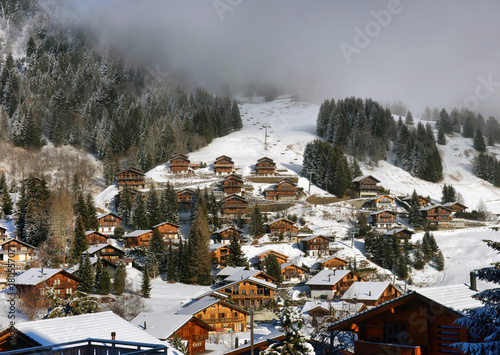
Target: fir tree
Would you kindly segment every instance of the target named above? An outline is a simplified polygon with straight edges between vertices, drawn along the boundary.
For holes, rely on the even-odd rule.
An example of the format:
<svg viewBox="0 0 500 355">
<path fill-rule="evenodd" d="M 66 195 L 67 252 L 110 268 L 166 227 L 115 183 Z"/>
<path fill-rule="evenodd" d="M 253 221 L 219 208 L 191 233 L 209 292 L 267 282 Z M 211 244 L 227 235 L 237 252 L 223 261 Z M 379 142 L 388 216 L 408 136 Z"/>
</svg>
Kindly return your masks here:
<svg viewBox="0 0 500 355">
<path fill-rule="evenodd" d="M 414 123 L 414 121 L 412 115 L 410 111 L 408 111 L 405 119 L 405 124 L 408 125 L 413 125 Z"/>
<path fill-rule="evenodd" d="M 165 267 L 164 268 L 166 254 L 166 250 L 164 241 L 162 236 L 157 228 L 155 228 L 148 247 L 148 251 L 152 258 L 149 260 L 150 264 L 156 264 L 160 269 L 160 271 L 164 271 Z M 156 276 L 154 272 L 152 276 Z"/>
<path fill-rule="evenodd" d="M 440 145 L 446 145 L 446 143 L 447 143 L 445 134 L 442 128 L 440 127 L 438 127 L 438 132 L 437 143 Z"/>
<path fill-rule="evenodd" d="M 231 239 L 229 247 L 229 257 L 227 261 L 227 265 L 230 266 L 244 266 L 247 264 L 247 260 L 243 252 L 242 251 L 241 246 L 239 242 L 238 237 L 236 233 L 232 233 Z"/>
<path fill-rule="evenodd" d="M 178 223 L 178 205 L 176 197 L 176 193 L 173 187 L 170 183 L 167 183 L 167 188 L 163 192 L 161 196 L 160 202 L 160 206 L 162 221 L 173 223 Z"/>
<path fill-rule="evenodd" d="M 444 184 L 442 191 L 442 194 L 441 203 L 445 204 L 446 203 L 455 202 L 456 200 L 456 191 L 452 185 L 448 185 Z"/>
<path fill-rule="evenodd" d="M 474 149 L 480 152 L 485 152 L 486 150 L 486 146 L 483 135 L 480 128 L 478 127 L 476 130 L 474 137 L 473 146 Z"/>
<path fill-rule="evenodd" d="M 94 285 L 95 287 L 95 293 L 99 293 L 99 291 L 98 291 L 100 287 L 101 279 L 103 271 L 104 268 L 101 260 L 99 256 L 95 267 Z"/>
<path fill-rule="evenodd" d="M 439 251 L 437 256 L 436 258 L 436 262 L 437 270 L 439 271 L 443 271 L 444 269 L 444 257 L 441 251 Z"/>
<path fill-rule="evenodd" d="M 134 207 L 131 214 L 131 225 L 136 229 L 144 230 L 149 228 L 150 226 L 146 208 L 144 201 L 141 195 L 138 194 L 135 200 Z"/>
<path fill-rule="evenodd" d="M 271 254 L 265 258 L 264 267 L 266 273 L 276 279 L 276 283 L 281 286 L 282 281 L 281 268 L 275 255 Z"/>
<path fill-rule="evenodd" d="M 79 215 L 77 218 L 75 228 L 74 238 L 73 242 L 72 255 L 73 259 L 75 260 L 84 252 L 88 249 L 85 232 L 83 222 L 83 218 Z"/>
<path fill-rule="evenodd" d="M 79 267 L 82 270 L 79 270 L 79 276 L 82 281 L 78 286 L 79 291 L 89 294 L 93 293 L 94 289 L 95 278 L 93 270 L 90 259 L 90 256 L 87 252 L 83 260 L 83 264 L 80 264 Z"/>
<path fill-rule="evenodd" d="M 114 291 L 115 295 L 122 295 L 125 290 L 126 280 L 126 268 L 124 263 L 123 262 L 119 262 L 115 271 L 114 280 Z"/>
<path fill-rule="evenodd" d="M 84 221 L 86 221 L 85 229 L 91 231 L 95 231 L 99 230 L 99 224 L 97 216 L 97 212 L 94 204 L 94 200 L 91 194 L 89 192 L 86 196 L 86 210 L 85 208 L 86 215 L 84 219 Z"/>
<path fill-rule="evenodd" d="M 163 222 L 162 213 L 160 206 L 160 200 L 157 193 L 156 188 L 152 187 L 149 192 L 146 202 L 146 213 L 149 223 L 150 227 L 157 225 Z"/>
<path fill-rule="evenodd" d="M 142 295 L 144 298 L 148 298 L 150 297 L 151 285 L 150 279 L 149 270 L 147 263 L 146 262 L 143 272 L 143 274 L 141 286 Z"/>
<path fill-rule="evenodd" d="M 19 199 L 17 204 L 16 225 L 16 230 L 17 238 L 21 240 L 26 240 L 26 216 L 28 212 L 28 207 L 29 199 L 27 190 L 25 182 L 22 182 L 21 189 Z"/>
<path fill-rule="evenodd" d="M 120 201 L 118 207 L 118 214 L 123 220 L 126 225 L 130 225 L 131 221 L 131 216 L 134 203 L 131 187 L 126 186 L 122 191 L 120 195 Z"/>
<path fill-rule="evenodd" d="M 417 249 L 414 254 L 414 261 L 413 265 L 415 269 L 419 270 L 423 269 L 425 264 L 423 258 L 422 251 L 421 253 L 420 249 Z"/>
<path fill-rule="evenodd" d="M 265 229 L 262 217 L 262 215 L 257 205 L 256 205 L 251 214 L 251 216 L 249 226 L 249 233 L 254 236 L 258 236 L 263 234 L 265 233 Z"/>
<path fill-rule="evenodd" d="M 167 281 L 172 282 L 177 281 L 177 276 L 178 272 L 175 266 L 175 257 L 172 245 L 170 242 L 168 249 L 166 261 L 166 277 Z"/>
<path fill-rule="evenodd" d="M 174 335 L 170 343 L 171 346 L 179 352 L 183 354 L 187 355 L 190 353 L 189 352 L 186 345 L 182 340 L 177 334 L 178 333 L 174 333 Z"/>
<path fill-rule="evenodd" d="M 111 291 L 111 280 L 107 268 L 104 268 L 100 277 L 99 283 L 97 284 L 96 289 L 97 293 L 101 295 L 108 295 Z"/>
<path fill-rule="evenodd" d="M 13 203 L 9 193 L 8 187 L 4 173 L 3 172 L 0 176 L 0 186 L 1 206 L 0 215 L 4 215 L 5 216 L 10 215 L 13 211 Z"/>
<path fill-rule="evenodd" d="M 209 248 L 210 230 L 209 232 L 208 222 L 203 212 L 203 208 L 199 206 L 196 220 L 192 223 L 188 238 L 188 244 L 186 253 L 188 270 L 187 281 L 201 285 L 212 285 L 211 268 L 211 260 Z"/>
</svg>

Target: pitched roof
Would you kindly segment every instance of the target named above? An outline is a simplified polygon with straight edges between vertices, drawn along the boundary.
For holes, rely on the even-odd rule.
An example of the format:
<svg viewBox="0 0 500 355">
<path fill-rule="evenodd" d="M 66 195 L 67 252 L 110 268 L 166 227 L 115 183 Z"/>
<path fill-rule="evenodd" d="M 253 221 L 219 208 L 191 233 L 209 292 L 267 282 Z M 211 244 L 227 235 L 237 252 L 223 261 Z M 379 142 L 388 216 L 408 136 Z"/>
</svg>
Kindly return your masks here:
<svg viewBox="0 0 500 355">
<path fill-rule="evenodd" d="M 297 268 L 301 269 L 305 271 L 306 269 L 293 263 L 284 263 L 280 265 L 281 269 L 285 269 L 286 267 L 293 266 Z"/>
<path fill-rule="evenodd" d="M 141 175 L 145 175 L 143 171 L 139 169 L 131 167 L 129 167 L 119 172 L 118 174 L 120 174 L 130 170 L 135 172 Z"/>
<path fill-rule="evenodd" d="M 410 233 L 411 234 L 415 234 L 415 231 L 411 230 L 413 229 L 405 228 L 394 228 L 396 229 L 392 229 L 385 232 L 384 235 L 392 236 L 393 234 L 403 232 L 401 231 L 406 231 Z"/>
<path fill-rule="evenodd" d="M 443 204 L 440 206 L 446 207 L 450 207 L 454 205 L 458 205 L 465 209 L 468 207 L 463 204 L 458 202 L 449 202 L 444 204 Z"/>
<path fill-rule="evenodd" d="M 319 238 L 323 238 L 329 240 L 331 240 L 327 237 L 322 235 L 313 235 L 306 237 L 300 240 L 303 241 L 301 242 L 307 241 L 314 240 L 312 239 Z"/>
<path fill-rule="evenodd" d="M 370 178 L 374 180 L 378 183 L 380 183 L 380 181 L 371 175 L 367 175 L 363 176 L 357 177 L 352 180 L 354 182 L 358 182 L 366 178 Z"/>
<path fill-rule="evenodd" d="M 243 231 L 233 226 L 229 226 L 231 227 L 225 227 L 217 230 L 213 232 L 212 231 L 212 235 L 224 232 L 225 231 L 231 229 L 233 229 L 241 234 L 243 233 Z"/>
<path fill-rule="evenodd" d="M 256 255 L 257 258 L 260 259 L 261 259 L 261 257 L 265 255 L 265 254 L 271 252 L 269 253 L 277 254 L 277 255 L 285 257 L 287 260 L 288 258 L 288 256 L 286 255 L 271 249 L 268 249 Z"/>
<path fill-rule="evenodd" d="M 110 311 L 105 312 L 93 313 L 74 316 L 41 320 L 16 324 L 16 328 L 43 346 L 45 346 L 91 338 L 100 339 L 107 339 L 111 340 L 111 332 L 116 332 L 116 340 L 120 341 L 137 342 L 151 344 L 165 345 L 161 341 L 133 325 L 117 315 Z"/>
<path fill-rule="evenodd" d="M 238 271 L 246 269 L 245 268 L 244 266 L 236 267 L 235 267 L 228 266 L 224 268 L 217 273 L 216 276 L 221 277 L 226 277 L 231 275 Z"/>
<path fill-rule="evenodd" d="M 25 242 L 18 239 L 12 238 L 8 238 L 10 239 L 6 239 L 5 241 L 0 243 L 0 249 L 2 249 L 3 245 L 7 244 L 13 241 L 14 241 L 29 248 L 35 248 L 35 247 Z"/>
<path fill-rule="evenodd" d="M 93 234 L 96 234 L 100 236 L 105 237 L 106 239 L 109 237 L 97 231 L 86 231 L 85 233 L 85 237 L 86 236 Z"/>
<path fill-rule="evenodd" d="M 215 159 L 216 161 L 220 160 L 224 160 L 227 159 L 232 161 L 232 160 L 229 156 L 223 155 L 220 156 Z"/>
<path fill-rule="evenodd" d="M 420 211 L 426 211 L 436 208 L 440 207 L 450 212 L 451 212 L 451 209 L 448 207 L 446 207 L 442 205 L 432 205 L 430 206 L 425 207 L 421 208 L 420 207 Z"/>
<path fill-rule="evenodd" d="M 101 244 L 97 244 L 90 247 L 85 251 L 81 254 L 90 253 L 88 254 L 93 254 L 102 249 L 108 247 L 110 247 L 119 251 L 123 252 L 124 251 L 120 248 L 107 243 L 103 243 Z"/>
<path fill-rule="evenodd" d="M 371 215 L 377 215 L 382 213 L 387 212 L 394 215 L 398 214 L 394 211 L 385 209 L 383 210 L 377 211 L 370 214 Z"/>
<path fill-rule="evenodd" d="M 314 276 L 305 284 L 309 286 L 312 285 L 318 285 L 333 286 L 352 271 L 348 270 L 330 270 L 326 269 L 328 270 L 323 270 Z"/>
<path fill-rule="evenodd" d="M 243 269 L 235 272 L 228 276 L 224 281 L 229 282 L 233 282 L 246 279 L 250 277 L 252 277 L 262 272 L 263 271 L 257 270 L 247 270 Z"/>
<path fill-rule="evenodd" d="M 63 273 L 72 278 L 77 278 L 73 275 L 67 271 L 63 269 L 57 268 L 32 268 L 19 275 L 15 279 L 15 285 L 30 285 L 34 286 L 46 281 L 52 277 L 59 273 Z"/>
<path fill-rule="evenodd" d="M 292 224 L 294 224 L 296 223 L 286 218 L 279 218 L 274 220 L 273 220 L 266 223 L 264 224 L 266 225 L 270 225 L 278 222 L 282 220 L 286 221 Z"/>
<path fill-rule="evenodd" d="M 220 287 L 212 291 L 219 291 L 237 284 L 244 281 L 248 281 L 256 283 L 269 288 L 276 289 L 277 289 L 277 285 L 273 283 L 257 278 L 253 277 L 248 277 L 248 278 L 236 281 L 230 283 Z"/>
<path fill-rule="evenodd" d="M 337 259 L 346 263 L 348 263 L 348 261 L 339 257 L 332 255 L 333 256 L 329 256 L 319 261 L 320 264 L 322 264 L 333 259 Z"/>
<path fill-rule="evenodd" d="M 184 315 L 194 315 L 201 311 L 218 303 L 222 303 L 227 306 L 238 309 L 240 311 L 246 314 L 250 313 L 234 305 L 232 305 L 222 300 L 209 296 L 210 297 L 205 297 L 190 304 L 186 306 L 175 312 L 175 314 Z"/>
<path fill-rule="evenodd" d="M 152 228 L 156 228 L 166 224 L 168 224 L 178 228 L 182 227 L 181 226 L 170 222 L 164 222 L 160 223 L 154 226 L 152 226 Z"/>
<path fill-rule="evenodd" d="M 344 294 L 341 299 L 347 300 L 351 300 L 356 299 L 362 301 L 377 301 L 390 284 L 390 282 L 381 282 L 371 281 L 363 282 L 355 281 L 351 286 Z"/>
<path fill-rule="evenodd" d="M 271 158 L 267 157 L 263 157 L 259 159 L 258 158 L 257 162 L 268 161 L 273 162 L 273 160 Z"/>
<path fill-rule="evenodd" d="M 111 215 L 120 220 L 124 220 L 121 217 L 116 214 L 112 212 L 107 212 L 105 213 L 99 214 L 97 217 L 97 219 L 100 219 L 105 217 L 109 215 Z"/>
<path fill-rule="evenodd" d="M 138 237 L 151 232 L 153 231 L 149 229 L 147 230 L 136 230 L 127 234 L 123 236 L 123 238 L 134 237 Z"/>
<path fill-rule="evenodd" d="M 221 203 L 224 202 L 235 199 L 240 200 L 242 202 L 248 203 L 245 198 L 240 196 L 236 194 L 232 194 L 224 198 L 220 201 Z"/>
<path fill-rule="evenodd" d="M 225 244 L 209 244 L 209 249 L 210 251 L 214 251 L 216 250 L 224 247 L 229 248 L 229 245 Z"/>
<path fill-rule="evenodd" d="M 176 195 L 178 195 L 182 193 L 187 193 L 191 195 L 194 195 L 195 192 L 191 189 L 188 188 L 184 189 L 183 189 L 177 192 L 176 191 Z"/>
</svg>

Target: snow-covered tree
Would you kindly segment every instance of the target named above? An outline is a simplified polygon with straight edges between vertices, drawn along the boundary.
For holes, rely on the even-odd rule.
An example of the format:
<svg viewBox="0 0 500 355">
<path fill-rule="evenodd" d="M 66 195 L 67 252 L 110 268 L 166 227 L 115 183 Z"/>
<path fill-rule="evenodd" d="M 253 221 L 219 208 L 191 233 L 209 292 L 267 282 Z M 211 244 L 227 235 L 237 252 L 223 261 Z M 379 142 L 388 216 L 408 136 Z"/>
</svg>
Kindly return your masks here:
<svg viewBox="0 0 500 355">
<path fill-rule="evenodd" d="M 284 332 L 286 339 L 281 342 L 274 342 L 265 350 L 260 354 L 267 355 L 292 354 L 297 355 L 314 355 L 315 352 L 313 347 L 302 334 L 301 331 L 304 325 L 304 320 L 299 310 L 291 306 L 291 302 L 287 299 L 284 304 L 284 307 L 278 312 L 279 318 L 280 316 L 279 325 L 280 329 Z"/>
<path fill-rule="evenodd" d="M 91 313 L 102 312 L 97 298 L 90 296 L 86 293 L 78 291 L 72 294 L 69 298 L 63 299 L 59 298 L 54 289 L 55 288 L 47 288 L 47 295 L 51 302 L 51 306 L 45 318 L 56 318 Z"/>
</svg>

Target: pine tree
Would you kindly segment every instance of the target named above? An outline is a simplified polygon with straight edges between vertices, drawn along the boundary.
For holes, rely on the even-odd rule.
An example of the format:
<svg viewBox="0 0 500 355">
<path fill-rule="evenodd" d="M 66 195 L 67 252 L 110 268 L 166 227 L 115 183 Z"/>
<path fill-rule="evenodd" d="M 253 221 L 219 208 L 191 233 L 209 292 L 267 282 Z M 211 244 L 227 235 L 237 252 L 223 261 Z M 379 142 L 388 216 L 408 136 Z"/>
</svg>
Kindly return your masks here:
<svg viewBox="0 0 500 355">
<path fill-rule="evenodd" d="M 134 207 L 131 214 L 131 225 L 136 229 L 144 230 L 150 228 L 149 220 L 148 220 L 146 207 L 142 196 L 138 194 L 135 200 Z"/>
<path fill-rule="evenodd" d="M 166 269 L 166 277 L 167 281 L 172 282 L 177 281 L 177 278 L 178 272 L 175 266 L 175 257 L 172 245 L 170 242 L 167 254 Z"/>
<path fill-rule="evenodd" d="M 73 242 L 72 255 L 73 259 L 75 260 L 84 252 L 88 249 L 83 222 L 83 218 L 79 215 L 77 218 L 75 228 L 74 238 Z"/>
<path fill-rule="evenodd" d="M 28 207 L 29 199 L 27 190 L 25 182 L 22 182 L 21 189 L 19 199 L 17 204 L 16 225 L 16 230 L 17 238 L 21 240 L 26 240 L 26 216 L 28 211 Z"/>
<path fill-rule="evenodd" d="M 1 206 L 0 215 L 2 215 L 6 216 L 12 214 L 13 210 L 13 204 L 8 188 L 4 172 L 0 176 L 0 186 Z"/>
<path fill-rule="evenodd" d="M 423 221 L 422 217 L 418 203 L 416 203 L 412 202 L 408 215 L 409 219 L 409 223 L 412 227 L 416 227 L 421 225 Z"/>
<path fill-rule="evenodd" d="M 444 269 L 444 257 L 441 251 L 439 251 L 437 256 L 436 259 L 437 270 L 439 271 L 443 271 Z"/>
<path fill-rule="evenodd" d="M 230 266 L 244 266 L 247 264 L 247 260 L 242 250 L 236 233 L 232 234 L 231 239 L 229 247 L 229 257 L 227 261 L 227 265 Z"/>
<path fill-rule="evenodd" d="M 151 285 L 150 279 L 149 270 L 147 263 L 146 262 L 143 272 L 143 274 L 141 286 L 142 295 L 144 298 L 148 298 L 150 297 Z"/>
<path fill-rule="evenodd" d="M 414 121 L 412 115 L 410 111 L 408 111 L 405 119 L 405 124 L 408 125 L 413 125 L 414 123 Z"/>
<path fill-rule="evenodd" d="M 262 219 L 262 215 L 257 205 L 256 205 L 251 214 L 251 216 L 249 226 L 249 233 L 254 236 L 258 236 L 263 234 L 265 233 L 265 229 L 264 224 Z"/>
<path fill-rule="evenodd" d="M 118 207 L 118 214 L 123 220 L 126 225 L 130 225 L 131 221 L 131 217 L 132 211 L 134 204 L 133 196 L 132 195 L 132 190 L 127 185 L 122 191 L 120 195 L 120 201 Z"/>
<path fill-rule="evenodd" d="M 174 333 L 174 335 L 170 343 L 171 346 L 179 352 L 183 354 L 187 355 L 190 353 L 189 352 L 186 345 L 182 340 L 177 334 L 178 333 Z"/>
<path fill-rule="evenodd" d="M 455 323 L 462 327 L 467 328 L 473 339 L 481 339 L 481 342 L 467 343 L 465 342 L 457 344 L 457 348 L 468 354 L 480 355 L 485 354 L 496 354 L 500 353 L 500 339 L 498 335 L 500 332 L 500 327 L 499 323 L 500 315 L 498 299 L 500 298 L 500 288 L 494 288 L 477 293 L 473 297 L 482 302 L 483 306 L 479 308 L 470 309 L 465 312 L 465 317 L 458 319 Z M 484 268 L 474 271 L 474 275 L 481 280 L 498 284 L 500 281 L 500 263 L 496 262 L 493 266 Z M 491 248 L 500 253 L 500 243 L 492 240 L 482 240 Z"/>
<path fill-rule="evenodd" d="M 420 249 L 417 249 L 414 254 L 414 261 L 413 265 L 415 269 L 419 270 L 423 269 L 425 264 L 423 258 L 422 251 L 421 253 Z"/>
<path fill-rule="evenodd" d="M 156 188 L 152 187 L 149 192 L 146 202 L 146 214 L 149 222 L 150 228 L 163 222 L 161 210 L 160 205 L 160 200 L 157 193 Z"/>
<path fill-rule="evenodd" d="M 101 260 L 99 256 L 95 267 L 94 285 L 95 287 L 95 293 L 99 293 L 100 286 L 102 274 L 104 268 Z"/>
<path fill-rule="evenodd" d="M 157 228 L 155 228 L 148 247 L 148 252 L 151 256 L 150 265 L 155 264 L 160 270 L 160 272 L 164 271 L 165 267 L 165 263 L 166 251 L 165 244 L 162 236 Z M 156 276 L 154 272 L 152 276 Z"/>
<path fill-rule="evenodd" d="M 474 137 L 473 146 L 474 149 L 480 152 L 485 152 L 486 150 L 486 146 L 483 135 L 480 128 L 478 127 L 476 130 Z"/>
<path fill-rule="evenodd" d="M 126 280 L 126 268 L 124 263 L 123 262 L 119 262 L 115 271 L 114 282 L 114 291 L 115 295 L 122 295 L 125 290 Z"/>
<path fill-rule="evenodd" d="M 79 291 L 89 294 L 93 293 L 94 289 L 95 278 L 93 270 L 90 259 L 90 256 L 87 252 L 82 263 L 78 267 L 81 268 L 81 272 L 79 269 L 79 274 L 82 281 L 78 286 Z"/>
<path fill-rule="evenodd" d="M 265 258 L 264 267 L 266 273 L 276 279 L 276 283 L 281 286 L 282 280 L 281 268 L 275 255 L 271 254 Z"/>
<path fill-rule="evenodd" d="M 438 132 L 437 143 L 440 145 L 446 145 L 446 143 L 447 143 L 445 134 L 442 128 L 440 127 L 438 127 Z"/>
<path fill-rule="evenodd" d="M 96 288 L 97 293 L 101 295 L 108 295 L 111 291 L 111 281 L 109 273 L 107 269 L 108 268 L 104 268 L 101 275 L 99 282 L 99 283 Z"/>
<path fill-rule="evenodd" d="M 85 208 L 86 215 L 83 221 L 87 220 L 86 221 L 85 229 L 91 231 L 95 231 L 99 230 L 99 224 L 97 216 L 97 212 L 94 204 L 94 200 L 91 194 L 89 192 L 86 197 L 86 210 Z"/>
<path fill-rule="evenodd" d="M 429 261 L 433 254 L 432 246 L 430 240 L 430 234 L 427 230 L 424 235 L 422 241 L 422 245 L 423 256 L 424 260 Z"/>
<path fill-rule="evenodd" d="M 210 233 L 207 220 L 201 206 L 199 206 L 196 220 L 192 223 L 188 238 L 188 244 L 186 253 L 188 270 L 187 281 L 201 285 L 212 285 L 211 268 L 211 260 L 209 246 Z"/>
<path fill-rule="evenodd" d="M 176 193 L 173 187 L 170 183 L 167 183 L 167 188 L 163 192 L 161 196 L 160 202 L 160 206 L 162 221 L 173 223 L 178 223 L 178 205 L 176 197 Z"/>
</svg>

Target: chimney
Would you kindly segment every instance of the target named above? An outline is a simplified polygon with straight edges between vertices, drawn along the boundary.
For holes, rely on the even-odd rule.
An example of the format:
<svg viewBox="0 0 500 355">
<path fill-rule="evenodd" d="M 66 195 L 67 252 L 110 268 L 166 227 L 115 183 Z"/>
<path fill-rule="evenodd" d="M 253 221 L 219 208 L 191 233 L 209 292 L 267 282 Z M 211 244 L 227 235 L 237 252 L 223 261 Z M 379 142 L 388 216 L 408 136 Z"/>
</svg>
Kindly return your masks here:
<svg viewBox="0 0 500 355">
<path fill-rule="evenodd" d="M 477 291 L 476 276 L 474 272 L 472 270 L 470 273 L 470 289 L 474 291 Z"/>
<path fill-rule="evenodd" d="M 147 328 L 147 325 L 145 320 L 144 322 L 144 330 L 148 329 Z"/>
<path fill-rule="evenodd" d="M 371 296 L 371 291 L 369 291 L 369 296 Z"/>
<path fill-rule="evenodd" d="M 333 269 L 333 276 L 335 276 L 335 273 L 336 269 Z"/>
<path fill-rule="evenodd" d="M 116 332 L 112 331 L 114 332 L 111 332 L 111 336 L 112 340 L 116 340 Z"/>
</svg>

